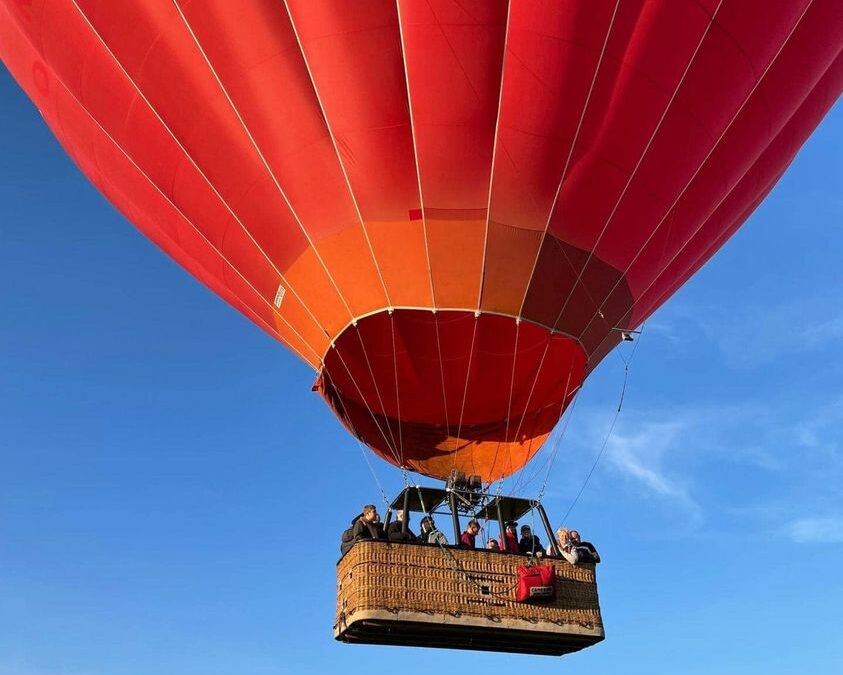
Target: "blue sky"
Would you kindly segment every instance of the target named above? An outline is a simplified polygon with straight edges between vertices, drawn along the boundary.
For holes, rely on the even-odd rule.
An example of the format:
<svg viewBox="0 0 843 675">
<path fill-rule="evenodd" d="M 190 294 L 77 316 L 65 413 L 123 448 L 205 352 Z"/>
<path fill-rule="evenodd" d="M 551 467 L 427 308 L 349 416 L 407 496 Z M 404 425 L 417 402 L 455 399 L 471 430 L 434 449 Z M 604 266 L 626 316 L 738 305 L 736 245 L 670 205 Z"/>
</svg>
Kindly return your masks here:
<svg viewBox="0 0 843 675">
<path fill-rule="evenodd" d="M 657 674 L 831 672 L 843 665 L 840 618 L 843 601 L 843 205 L 843 108 L 838 103 L 770 196 L 723 251 L 647 323 L 631 364 L 623 411 L 588 487 L 568 520 L 601 550 L 600 591 L 608 640 L 588 651 L 560 659 L 339 645 L 331 640 L 338 535 L 362 503 L 378 500 L 378 490 L 358 449 L 311 389 L 311 371 L 180 269 L 140 235 L 93 189 L 62 151 L 30 103 L 3 69 L 0 73 L 0 471 L 0 675 L 146 675 L 419 672 L 440 668 Z M 581 394 L 551 472 L 545 504 L 555 523 L 566 512 L 607 435 L 623 381 L 623 360 L 612 353 Z M 402 486 L 397 472 L 374 458 L 375 471 L 389 493 Z"/>
</svg>

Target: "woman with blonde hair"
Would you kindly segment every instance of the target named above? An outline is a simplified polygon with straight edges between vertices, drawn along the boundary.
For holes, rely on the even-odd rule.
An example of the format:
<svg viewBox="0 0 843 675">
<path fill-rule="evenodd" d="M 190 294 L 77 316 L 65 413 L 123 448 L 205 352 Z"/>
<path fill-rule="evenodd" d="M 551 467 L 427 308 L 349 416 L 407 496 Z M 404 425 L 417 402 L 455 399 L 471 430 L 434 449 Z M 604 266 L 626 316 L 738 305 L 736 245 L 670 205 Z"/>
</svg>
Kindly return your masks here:
<svg viewBox="0 0 843 675">
<path fill-rule="evenodd" d="M 576 564 L 578 561 L 578 555 L 576 550 L 572 545 L 567 528 L 559 527 L 556 532 L 557 545 L 561 556 L 571 564 Z M 551 543 L 547 549 L 547 556 L 556 556 Z"/>
</svg>

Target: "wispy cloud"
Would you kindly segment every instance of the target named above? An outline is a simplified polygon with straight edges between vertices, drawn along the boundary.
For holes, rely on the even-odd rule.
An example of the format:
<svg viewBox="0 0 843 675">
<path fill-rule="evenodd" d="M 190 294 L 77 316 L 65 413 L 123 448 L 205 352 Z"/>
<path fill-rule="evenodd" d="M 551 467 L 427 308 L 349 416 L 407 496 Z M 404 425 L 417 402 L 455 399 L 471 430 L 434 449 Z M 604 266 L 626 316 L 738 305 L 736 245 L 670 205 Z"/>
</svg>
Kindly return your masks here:
<svg viewBox="0 0 843 675">
<path fill-rule="evenodd" d="M 804 518 L 793 521 L 788 528 L 789 535 L 796 543 L 843 543 L 843 517 L 816 517 L 812 518 Z"/>
<path fill-rule="evenodd" d="M 842 512 L 843 504 L 843 456 L 836 440 L 843 421 L 843 397 L 824 406 L 809 408 L 809 413 L 784 415 L 780 407 L 754 401 L 707 407 L 675 406 L 655 414 L 626 408 L 606 445 L 603 474 L 610 480 L 619 478 L 667 515 L 677 513 L 695 529 L 714 519 L 729 519 L 736 528 L 745 528 L 762 535 L 781 531 L 782 516 L 805 511 L 822 514 Z M 794 540 L 816 542 L 836 541 L 843 531 L 843 518 L 803 517 L 785 526 Z M 581 444 L 598 448 L 607 435 L 606 415 L 586 410 L 580 420 Z"/>
<path fill-rule="evenodd" d="M 608 438 L 605 415 L 586 410 L 579 419 L 577 441 L 582 447 L 591 449 L 606 444 L 602 462 L 613 475 L 619 477 L 646 498 L 654 497 L 673 511 L 680 506 L 686 518 L 695 523 L 702 520 L 702 510 L 693 497 L 688 483 L 681 472 L 675 472 L 671 469 L 676 463 L 676 456 L 682 452 L 683 444 L 682 439 L 688 432 L 690 422 L 688 417 L 680 414 L 663 417 L 642 417 L 634 412 L 629 415 L 625 412 Z"/>
<path fill-rule="evenodd" d="M 681 424 L 674 422 L 655 422 L 641 427 L 635 432 L 628 433 L 618 432 L 610 438 L 607 448 L 607 459 L 617 469 L 635 479 L 654 492 L 663 496 L 684 499 L 688 498 L 687 491 L 674 480 L 667 476 L 662 466 L 664 454 L 672 447 L 681 430 Z"/>
</svg>

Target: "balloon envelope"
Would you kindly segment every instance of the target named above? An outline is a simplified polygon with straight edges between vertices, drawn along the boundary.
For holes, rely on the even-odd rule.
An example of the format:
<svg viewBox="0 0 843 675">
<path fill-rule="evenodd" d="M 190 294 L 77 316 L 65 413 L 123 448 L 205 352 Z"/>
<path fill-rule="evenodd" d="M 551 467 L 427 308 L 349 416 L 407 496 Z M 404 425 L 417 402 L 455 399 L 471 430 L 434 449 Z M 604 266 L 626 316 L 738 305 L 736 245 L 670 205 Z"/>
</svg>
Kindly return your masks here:
<svg viewBox="0 0 843 675">
<path fill-rule="evenodd" d="M 90 0 L 1 0 L 0 55 L 74 160 L 115 206 L 178 263 L 319 371 L 316 387 L 349 430 L 385 459 L 429 475 L 445 477 L 453 468 L 491 480 L 518 470 L 534 455 L 585 378 L 620 339 L 619 330 L 639 325 L 714 254 L 767 194 L 843 87 L 843 20 L 840 0 L 511 0 L 357 0 L 126 0 L 117 4 Z"/>
</svg>

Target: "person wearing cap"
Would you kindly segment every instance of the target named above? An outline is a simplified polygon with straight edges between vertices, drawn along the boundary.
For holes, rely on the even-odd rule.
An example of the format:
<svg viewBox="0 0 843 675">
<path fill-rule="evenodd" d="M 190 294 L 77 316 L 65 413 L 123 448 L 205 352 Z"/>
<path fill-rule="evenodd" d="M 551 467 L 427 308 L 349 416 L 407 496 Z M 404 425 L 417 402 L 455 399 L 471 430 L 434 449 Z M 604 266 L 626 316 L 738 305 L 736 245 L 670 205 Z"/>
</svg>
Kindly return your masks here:
<svg viewBox="0 0 843 675">
<path fill-rule="evenodd" d="M 477 520 L 472 518 L 468 523 L 466 529 L 462 534 L 460 539 L 461 547 L 469 549 L 475 549 L 475 538 L 482 528 Z"/>
<path fill-rule="evenodd" d="M 522 554 L 529 555 L 535 555 L 538 553 L 543 553 L 543 547 L 538 537 L 532 533 L 530 525 L 526 525 L 520 527 L 521 538 L 519 542 L 519 549 Z"/>
<path fill-rule="evenodd" d="M 418 539 L 423 543 L 437 545 L 448 545 L 448 541 L 446 536 L 441 531 L 436 528 L 433 518 L 429 516 L 425 516 L 420 520 L 421 533 Z"/>
<path fill-rule="evenodd" d="M 521 553 L 517 536 L 518 523 L 514 521 L 509 521 L 505 523 L 505 533 L 500 542 L 501 550 L 510 553 L 520 554 Z"/>
<path fill-rule="evenodd" d="M 500 551 L 500 547 L 498 541 L 494 539 L 490 538 L 487 542 L 486 547 L 487 550 L 496 551 Z"/>
</svg>

